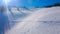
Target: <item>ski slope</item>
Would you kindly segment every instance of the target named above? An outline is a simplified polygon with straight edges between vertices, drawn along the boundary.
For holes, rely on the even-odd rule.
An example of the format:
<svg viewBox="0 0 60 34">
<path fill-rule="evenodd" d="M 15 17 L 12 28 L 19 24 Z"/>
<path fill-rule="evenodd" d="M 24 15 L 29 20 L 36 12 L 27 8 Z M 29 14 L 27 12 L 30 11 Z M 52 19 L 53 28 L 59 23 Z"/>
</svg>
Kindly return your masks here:
<svg viewBox="0 0 60 34">
<path fill-rule="evenodd" d="M 39 8 L 37 8 L 39 9 L 34 11 L 36 12 L 34 12 L 28 16 L 28 17 L 24 19 L 13 27 L 9 30 L 6 32 L 4 33 L 7 34 L 60 34 L 60 22 L 56 22 L 56 21 L 60 21 L 60 7 L 52 7 L 50 8 L 41 8 L 43 9 Z M 49 21 L 54 21 L 52 23 Z M 47 22 L 44 22 L 45 21 Z"/>
</svg>

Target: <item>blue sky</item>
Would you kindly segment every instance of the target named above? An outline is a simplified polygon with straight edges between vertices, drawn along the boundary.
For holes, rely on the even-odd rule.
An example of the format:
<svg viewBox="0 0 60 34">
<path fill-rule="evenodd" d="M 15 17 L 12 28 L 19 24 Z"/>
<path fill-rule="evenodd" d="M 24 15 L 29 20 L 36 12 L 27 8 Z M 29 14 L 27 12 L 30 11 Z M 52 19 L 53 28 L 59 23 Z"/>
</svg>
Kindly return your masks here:
<svg viewBox="0 0 60 34">
<path fill-rule="evenodd" d="M 20 6 L 31 7 L 41 7 L 54 4 L 54 3 L 59 2 L 60 2 L 60 0 L 17 0 L 17 2 L 14 2 L 14 1 L 11 3 L 9 4 L 12 5 L 17 6 L 15 5 Z"/>
<path fill-rule="evenodd" d="M 41 7 L 54 4 L 54 3 L 59 2 L 60 4 L 60 0 L 10 0 L 10 3 L 7 5 L 12 6 L 17 6 L 22 7 L 20 6 L 31 7 Z M 1 2 L 1 0 L 0 0 L 0 4 Z"/>
</svg>

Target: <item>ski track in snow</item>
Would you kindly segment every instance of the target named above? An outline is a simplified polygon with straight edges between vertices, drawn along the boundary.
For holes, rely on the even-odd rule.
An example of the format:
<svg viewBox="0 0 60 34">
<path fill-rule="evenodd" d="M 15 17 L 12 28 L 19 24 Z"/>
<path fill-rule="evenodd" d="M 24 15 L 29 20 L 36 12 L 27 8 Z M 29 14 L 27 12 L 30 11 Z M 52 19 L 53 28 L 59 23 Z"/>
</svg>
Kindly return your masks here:
<svg viewBox="0 0 60 34">
<path fill-rule="evenodd" d="M 51 24 L 50 25 L 46 23 L 43 23 L 43 22 L 38 22 L 38 21 L 50 21 L 53 20 L 53 21 L 57 21 L 58 19 L 60 20 L 59 18 L 60 18 L 60 16 L 57 16 L 57 17 L 55 16 L 54 17 L 52 15 L 51 20 L 50 17 L 48 15 L 50 15 L 50 14 L 53 15 L 53 14 L 56 14 L 57 13 L 57 15 L 60 13 L 60 7 L 44 8 L 43 9 L 38 9 L 38 10 L 36 10 L 34 13 L 30 14 L 31 15 L 24 19 L 24 20 L 23 19 L 22 22 L 15 25 L 14 27 L 13 26 L 12 29 L 6 32 L 5 32 L 5 34 L 60 34 L 60 24 L 57 25 L 56 23 L 55 25 Z M 44 18 L 44 17 L 46 17 Z M 52 18 L 54 18 L 52 19 Z M 55 18 L 57 18 L 55 19 Z M 48 18 L 49 17 L 49 18 Z M 59 18 L 58 18 L 59 17 Z M 46 19 L 45 18 L 46 18 Z"/>
</svg>

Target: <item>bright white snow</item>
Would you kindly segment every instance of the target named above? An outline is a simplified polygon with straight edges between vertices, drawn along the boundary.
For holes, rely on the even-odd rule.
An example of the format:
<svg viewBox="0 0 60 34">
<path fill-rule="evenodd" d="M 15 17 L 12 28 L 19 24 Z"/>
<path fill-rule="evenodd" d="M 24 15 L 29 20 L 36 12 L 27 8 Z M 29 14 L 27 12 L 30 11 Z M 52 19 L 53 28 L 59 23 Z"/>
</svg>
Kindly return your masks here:
<svg viewBox="0 0 60 34">
<path fill-rule="evenodd" d="M 12 28 L 12 29 L 7 32 L 4 33 L 7 34 L 60 34 L 60 23 L 55 22 L 57 23 L 53 22 L 52 23 L 48 22 L 49 23 L 39 22 L 40 21 L 60 21 L 60 7 L 54 7 L 50 8 L 44 8 L 36 10 L 35 11 L 34 13 L 33 13 L 29 16 L 23 20 L 21 20 L 23 21 L 17 24 L 13 27 Z"/>
</svg>

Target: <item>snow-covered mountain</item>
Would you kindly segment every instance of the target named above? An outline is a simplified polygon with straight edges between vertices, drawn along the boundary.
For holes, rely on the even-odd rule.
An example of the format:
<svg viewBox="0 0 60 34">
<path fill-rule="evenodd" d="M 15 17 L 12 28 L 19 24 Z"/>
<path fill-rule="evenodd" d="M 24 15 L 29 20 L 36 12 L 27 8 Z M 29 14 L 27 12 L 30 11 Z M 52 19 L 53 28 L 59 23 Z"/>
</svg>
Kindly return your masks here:
<svg viewBox="0 0 60 34">
<path fill-rule="evenodd" d="M 60 7 L 52 7 L 50 8 L 41 8 L 43 9 L 39 8 L 37 8 L 39 9 L 34 11 L 36 12 L 31 13 L 28 17 L 22 20 L 23 21 L 16 24 L 16 25 L 6 32 L 4 33 L 7 34 L 60 34 Z"/>
</svg>

